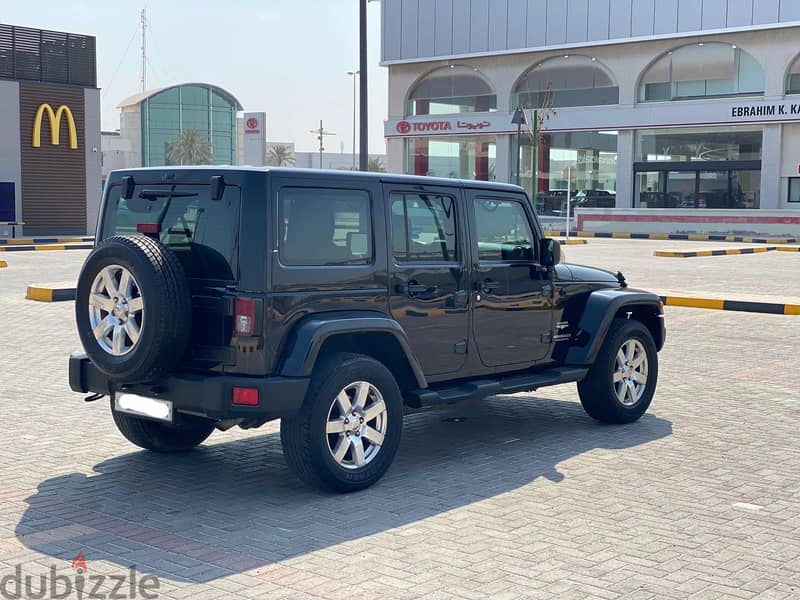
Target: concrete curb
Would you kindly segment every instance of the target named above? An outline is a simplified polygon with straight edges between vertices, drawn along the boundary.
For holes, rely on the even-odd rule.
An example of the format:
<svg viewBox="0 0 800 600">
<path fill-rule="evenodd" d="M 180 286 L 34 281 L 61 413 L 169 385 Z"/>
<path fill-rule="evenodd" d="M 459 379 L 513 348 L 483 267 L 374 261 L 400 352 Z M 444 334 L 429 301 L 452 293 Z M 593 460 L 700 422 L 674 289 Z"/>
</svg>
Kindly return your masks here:
<svg viewBox="0 0 800 600">
<path fill-rule="evenodd" d="M 782 304 L 741 301 L 701 298 L 666 296 L 661 296 L 660 299 L 665 305 L 670 306 L 744 312 L 783 315 L 800 315 L 800 305 L 794 304 Z"/>
<path fill-rule="evenodd" d="M 776 250 L 782 252 L 800 252 L 800 247 L 777 247 Z"/>
<path fill-rule="evenodd" d="M 563 240 L 559 240 L 562 245 L 583 245 L 588 244 L 588 240 L 584 239 L 575 239 L 571 238 L 569 239 Z"/>
<path fill-rule="evenodd" d="M 4 239 L 0 240 L 0 246 L 36 245 L 43 244 L 63 244 L 74 243 L 93 242 L 95 237 L 89 236 L 85 236 L 83 237 L 46 238 L 20 238 Z"/>
<path fill-rule="evenodd" d="M 684 252 L 678 251 L 655 251 L 654 256 L 659 257 L 682 258 L 739 255 L 764 253 L 779 250 L 774 245 L 767 247 L 736 249 L 713 250 Z"/>
<path fill-rule="evenodd" d="M 36 251 L 47 251 L 70 250 L 82 250 L 93 249 L 94 245 L 90 243 L 76 243 L 69 245 L 50 244 L 44 245 L 22 245 L 0 246 L 0 252 Z"/>
<path fill-rule="evenodd" d="M 622 233 L 588 232 L 570 232 L 570 236 L 581 238 L 620 239 L 661 240 L 696 241 L 708 241 L 765 244 L 800 244 L 800 238 L 761 238 L 719 235 L 693 234 L 665 234 L 643 233 Z M 566 231 L 545 231 L 546 237 L 566 237 Z"/>
<path fill-rule="evenodd" d="M 43 302 L 49 302 L 70 301 L 75 299 L 76 295 L 76 287 L 70 283 L 60 283 L 56 284 L 32 284 L 27 287 L 26 299 Z"/>
</svg>

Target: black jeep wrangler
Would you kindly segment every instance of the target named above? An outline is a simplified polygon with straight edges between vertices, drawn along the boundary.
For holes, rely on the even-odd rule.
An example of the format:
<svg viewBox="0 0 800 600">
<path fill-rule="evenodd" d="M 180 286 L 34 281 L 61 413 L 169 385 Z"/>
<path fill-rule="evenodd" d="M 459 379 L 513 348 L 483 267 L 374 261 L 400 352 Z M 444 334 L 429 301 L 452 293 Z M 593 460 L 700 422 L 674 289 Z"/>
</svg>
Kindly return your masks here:
<svg viewBox="0 0 800 600">
<path fill-rule="evenodd" d="M 76 321 L 85 354 L 72 354 L 68 366 L 72 390 L 110 398 L 113 418 L 122 435 L 141 448 L 164 452 L 188 450 L 203 442 L 215 429 L 254 428 L 280 417 L 282 443 L 287 463 L 302 480 L 327 490 L 350 491 L 369 487 L 385 473 L 398 449 L 405 411 L 576 381 L 582 405 L 593 418 L 610 423 L 630 423 L 643 415 L 653 398 L 658 374 L 658 355 L 665 341 L 662 305 L 655 294 L 629 289 L 622 274 L 560 263 L 560 244 L 545 237 L 523 189 L 511 185 L 391 175 L 307 170 L 203 167 L 141 169 L 112 172 L 106 186 L 95 248 L 85 262 L 77 286 Z"/>
</svg>

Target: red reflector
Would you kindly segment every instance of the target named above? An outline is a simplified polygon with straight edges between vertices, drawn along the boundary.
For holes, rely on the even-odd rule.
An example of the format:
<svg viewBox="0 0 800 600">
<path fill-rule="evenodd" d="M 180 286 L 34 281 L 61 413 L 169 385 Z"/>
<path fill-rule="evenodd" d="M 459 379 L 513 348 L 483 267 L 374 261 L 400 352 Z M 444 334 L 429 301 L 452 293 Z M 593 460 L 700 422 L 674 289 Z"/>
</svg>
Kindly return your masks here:
<svg viewBox="0 0 800 600">
<path fill-rule="evenodd" d="M 149 234 L 160 234 L 160 224 L 156 223 L 139 223 L 136 228 L 138 233 Z"/>
<path fill-rule="evenodd" d="M 259 393 L 257 388 L 249 388 L 233 387 L 232 403 L 238 405 L 257 406 L 259 403 Z"/>
<path fill-rule="evenodd" d="M 236 298 L 234 309 L 234 335 L 239 336 L 248 337 L 254 335 L 255 323 L 255 300 L 251 298 Z"/>
</svg>

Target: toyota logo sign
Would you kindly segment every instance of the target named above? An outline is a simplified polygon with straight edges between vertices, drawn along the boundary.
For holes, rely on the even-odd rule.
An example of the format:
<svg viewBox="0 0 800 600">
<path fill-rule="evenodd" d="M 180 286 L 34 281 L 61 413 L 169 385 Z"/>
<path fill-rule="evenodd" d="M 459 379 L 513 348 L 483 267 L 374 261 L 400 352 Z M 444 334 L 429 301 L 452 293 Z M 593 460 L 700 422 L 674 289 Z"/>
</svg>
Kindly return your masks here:
<svg viewBox="0 0 800 600">
<path fill-rule="evenodd" d="M 401 134 L 408 134 L 411 130 L 411 124 L 406 121 L 401 121 L 397 123 L 396 128 L 397 132 Z"/>
<path fill-rule="evenodd" d="M 258 120 L 255 118 L 251 118 L 247 119 L 246 125 L 248 129 L 256 129 L 258 126 Z"/>
</svg>

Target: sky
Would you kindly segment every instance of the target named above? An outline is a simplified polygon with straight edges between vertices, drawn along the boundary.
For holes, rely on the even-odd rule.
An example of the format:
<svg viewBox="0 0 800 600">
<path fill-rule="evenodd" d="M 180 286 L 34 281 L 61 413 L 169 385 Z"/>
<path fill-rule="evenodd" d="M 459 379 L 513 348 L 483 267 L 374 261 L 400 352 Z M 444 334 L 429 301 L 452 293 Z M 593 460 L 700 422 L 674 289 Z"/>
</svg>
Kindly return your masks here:
<svg viewBox="0 0 800 600">
<path fill-rule="evenodd" d="M 353 78 L 346 73 L 358 69 L 358 0 L 113 0 L 36 0 L 24 2 L 1 0 L 0 23 L 94 35 L 97 39 L 98 86 L 101 90 L 102 129 L 119 129 L 119 112 L 115 107 L 125 98 L 141 91 L 141 45 L 140 10 L 147 8 L 148 89 L 192 81 L 216 84 L 232 93 L 248 111 L 266 111 L 268 141 L 295 143 L 298 151 L 315 151 L 319 144 L 310 130 L 318 127 L 322 118 L 325 129 L 338 134 L 326 140 L 327 151 L 352 151 Z M 387 70 L 380 66 L 380 2 L 370 2 L 368 11 L 369 27 L 369 63 L 370 153 L 384 153 L 383 123 L 387 114 Z"/>
</svg>

